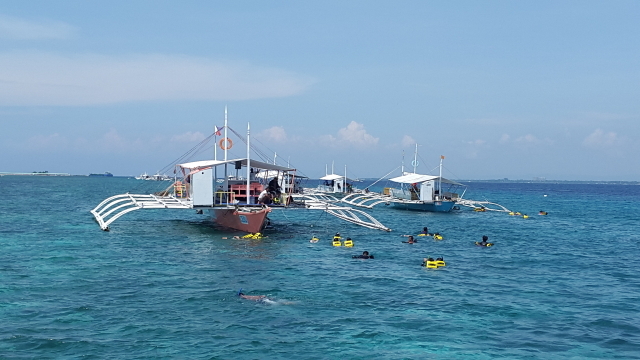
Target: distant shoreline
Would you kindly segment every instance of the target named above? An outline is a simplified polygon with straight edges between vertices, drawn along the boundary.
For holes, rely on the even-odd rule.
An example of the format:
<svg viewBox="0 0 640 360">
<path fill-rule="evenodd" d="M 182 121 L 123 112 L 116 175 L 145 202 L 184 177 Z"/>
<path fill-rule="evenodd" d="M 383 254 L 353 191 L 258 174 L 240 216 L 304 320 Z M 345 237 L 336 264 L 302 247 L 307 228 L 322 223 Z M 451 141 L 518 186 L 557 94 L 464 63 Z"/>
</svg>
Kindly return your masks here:
<svg viewBox="0 0 640 360">
<path fill-rule="evenodd" d="M 552 184 L 595 184 L 640 185 L 640 181 L 616 181 L 610 180 L 606 181 L 594 180 L 545 180 L 505 179 L 466 179 L 464 180 L 457 180 L 458 182 L 467 183 L 519 183 Z M 31 172 L 33 173 L 7 172 L 0 172 L 0 176 L 62 176 L 85 177 L 89 177 L 89 175 L 74 175 L 67 173 Z M 132 178 L 135 176 L 127 175 L 115 175 L 112 177 L 121 178 Z M 374 178 L 361 178 L 360 181 L 375 181 L 380 179 Z M 310 179 L 308 180 L 319 181 L 319 179 Z"/>
</svg>

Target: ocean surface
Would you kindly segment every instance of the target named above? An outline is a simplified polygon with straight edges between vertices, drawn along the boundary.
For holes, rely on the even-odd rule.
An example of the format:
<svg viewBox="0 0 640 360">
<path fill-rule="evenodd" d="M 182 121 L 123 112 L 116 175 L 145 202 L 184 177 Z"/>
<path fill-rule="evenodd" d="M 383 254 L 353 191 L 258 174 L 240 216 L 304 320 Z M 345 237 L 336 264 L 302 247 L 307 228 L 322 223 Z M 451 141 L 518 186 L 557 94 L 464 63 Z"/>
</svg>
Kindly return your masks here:
<svg viewBox="0 0 640 360">
<path fill-rule="evenodd" d="M 623 359 L 640 358 L 640 186 L 628 185 L 470 182 L 465 198 L 493 201 L 531 216 L 528 220 L 502 213 L 463 211 L 446 214 L 409 212 L 382 206 L 369 212 L 394 231 L 388 233 L 352 225 L 324 213 L 305 210 L 273 210 L 273 227 L 262 240 L 233 240 L 234 233 L 222 231 L 192 210 L 142 210 L 129 213 L 112 224 L 110 233 L 101 231 L 89 211 L 109 196 L 126 192 L 148 193 L 170 185 L 166 182 L 147 182 L 124 178 L 0 176 L 0 338 L 0 359 L 148 359 L 494 359 Z M 417 244 L 404 244 L 402 234 L 417 234 L 425 226 L 444 235 L 442 242 L 420 237 Z M 332 247 L 330 239 L 336 231 L 355 240 L 354 248 Z M 434 270 L 420 267 L 423 257 L 443 256 L 448 266 Z M 241 287 L 247 295 L 268 295 L 270 302 L 255 302 L 235 296 Z M 473 244 L 486 234 L 495 246 L 486 249 Z M 350 258 L 367 249 L 376 259 L 360 260 Z M 313 235 L 321 238 L 317 244 L 308 242 Z M 548 216 L 537 216 L 539 210 L 548 211 Z"/>
</svg>

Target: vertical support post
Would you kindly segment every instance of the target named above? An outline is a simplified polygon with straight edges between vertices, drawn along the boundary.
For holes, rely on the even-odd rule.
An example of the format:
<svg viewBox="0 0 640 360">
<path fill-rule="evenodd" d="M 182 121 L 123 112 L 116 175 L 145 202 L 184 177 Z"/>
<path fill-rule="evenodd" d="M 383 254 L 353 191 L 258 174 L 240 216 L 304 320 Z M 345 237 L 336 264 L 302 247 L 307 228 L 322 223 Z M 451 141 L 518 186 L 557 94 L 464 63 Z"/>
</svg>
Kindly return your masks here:
<svg viewBox="0 0 640 360">
<path fill-rule="evenodd" d="M 250 125 L 248 122 L 247 129 L 247 161 L 246 192 L 247 204 L 251 204 L 250 189 L 250 173 L 251 169 L 250 156 Z"/>
</svg>

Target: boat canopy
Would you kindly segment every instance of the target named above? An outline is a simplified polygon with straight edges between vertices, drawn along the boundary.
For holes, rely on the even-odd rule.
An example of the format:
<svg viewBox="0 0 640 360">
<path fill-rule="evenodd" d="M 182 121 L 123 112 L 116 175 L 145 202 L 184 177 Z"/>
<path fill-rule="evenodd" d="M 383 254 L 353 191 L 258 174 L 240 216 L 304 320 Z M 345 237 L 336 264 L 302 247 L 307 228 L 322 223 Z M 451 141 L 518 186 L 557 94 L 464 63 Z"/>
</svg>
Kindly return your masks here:
<svg viewBox="0 0 640 360">
<path fill-rule="evenodd" d="M 198 161 L 180 164 L 177 165 L 186 169 L 194 170 L 227 164 L 234 164 L 239 161 L 243 166 L 247 166 L 247 158 L 242 158 L 240 159 L 233 159 L 225 161 L 223 160 L 208 160 Z M 295 171 L 295 169 L 290 168 L 267 163 L 251 159 L 250 162 L 251 167 L 261 169 L 267 170 L 284 171 Z"/>
<path fill-rule="evenodd" d="M 343 175 L 333 174 L 328 174 L 330 175 L 325 175 L 325 176 L 320 178 L 320 180 L 325 180 L 329 181 L 333 180 L 337 180 L 345 178 Z M 349 180 L 354 181 L 351 179 L 347 178 L 347 180 Z"/>
<path fill-rule="evenodd" d="M 390 181 L 401 183 L 409 184 L 416 183 L 420 183 L 433 180 L 437 180 L 439 178 L 438 176 L 417 174 L 413 173 L 405 173 L 404 175 L 390 179 Z M 445 178 L 441 178 L 441 182 L 444 183 L 461 186 L 465 185 Z"/>
</svg>

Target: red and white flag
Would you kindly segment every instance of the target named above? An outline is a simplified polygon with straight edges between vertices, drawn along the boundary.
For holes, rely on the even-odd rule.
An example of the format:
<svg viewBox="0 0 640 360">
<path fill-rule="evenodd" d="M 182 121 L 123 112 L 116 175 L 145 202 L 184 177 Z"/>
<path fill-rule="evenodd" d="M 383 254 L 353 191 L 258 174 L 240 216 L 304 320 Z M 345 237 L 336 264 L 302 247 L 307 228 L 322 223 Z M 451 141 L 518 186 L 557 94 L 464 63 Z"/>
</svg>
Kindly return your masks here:
<svg viewBox="0 0 640 360">
<path fill-rule="evenodd" d="M 223 129 L 216 126 L 214 126 L 214 134 L 217 136 L 221 136 L 221 131 Z"/>
</svg>

